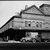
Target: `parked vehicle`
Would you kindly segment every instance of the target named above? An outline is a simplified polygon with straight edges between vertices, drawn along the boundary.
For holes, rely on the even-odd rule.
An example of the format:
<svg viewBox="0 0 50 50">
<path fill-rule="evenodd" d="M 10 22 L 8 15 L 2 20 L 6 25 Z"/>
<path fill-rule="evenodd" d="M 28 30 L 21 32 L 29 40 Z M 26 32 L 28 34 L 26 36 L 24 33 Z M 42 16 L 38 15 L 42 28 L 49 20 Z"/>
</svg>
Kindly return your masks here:
<svg viewBox="0 0 50 50">
<path fill-rule="evenodd" d="M 26 32 L 26 37 L 22 37 L 20 41 L 23 42 L 31 42 L 35 43 L 38 39 L 38 35 L 37 37 L 38 33 L 37 35 L 36 32 L 31 32 Z M 34 33 L 36 34 L 34 36 Z"/>
<path fill-rule="evenodd" d="M 26 42 L 31 40 L 31 38 L 29 37 L 24 37 L 19 41 L 24 42 Z"/>
</svg>

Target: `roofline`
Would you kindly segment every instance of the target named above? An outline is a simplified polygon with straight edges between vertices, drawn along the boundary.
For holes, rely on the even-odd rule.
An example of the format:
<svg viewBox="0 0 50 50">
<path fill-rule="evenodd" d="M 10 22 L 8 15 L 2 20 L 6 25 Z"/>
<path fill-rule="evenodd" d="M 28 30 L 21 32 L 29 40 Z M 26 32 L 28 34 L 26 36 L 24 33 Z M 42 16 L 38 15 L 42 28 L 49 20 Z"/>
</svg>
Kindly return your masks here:
<svg viewBox="0 0 50 50">
<path fill-rule="evenodd" d="M 45 16 L 50 17 L 50 15 L 44 15 L 40 14 L 30 13 L 22 13 L 25 14 L 36 15 Z"/>
<path fill-rule="evenodd" d="M 2 28 L 14 18 L 22 18 L 17 16 L 13 16 L 1 27 L 0 30 Z"/>
<path fill-rule="evenodd" d="M 25 14 L 36 15 L 45 16 L 41 14 L 30 13 L 22 13 Z"/>
<path fill-rule="evenodd" d="M 21 18 L 23 19 L 32 20 L 36 20 L 44 21 L 46 20 L 42 19 L 37 18 L 39 19 L 33 18 Z"/>
<path fill-rule="evenodd" d="M 20 16 L 23 12 L 24 14 L 24 10 L 25 11 L 33 7 L 33 6 L 37 9 L 43 14 L 45 15 L 37 6 L 33 5 L 31 6 L 26 9 L 25 9 L 20 12 Z"/>
<path fill-rule="evenodd" d="M 39 6 L 40 8 L 44 6 L 48 6 L 49 8 L 50 5 L 48 4 L 41 4 L 43 5 Z"/>
</svg>

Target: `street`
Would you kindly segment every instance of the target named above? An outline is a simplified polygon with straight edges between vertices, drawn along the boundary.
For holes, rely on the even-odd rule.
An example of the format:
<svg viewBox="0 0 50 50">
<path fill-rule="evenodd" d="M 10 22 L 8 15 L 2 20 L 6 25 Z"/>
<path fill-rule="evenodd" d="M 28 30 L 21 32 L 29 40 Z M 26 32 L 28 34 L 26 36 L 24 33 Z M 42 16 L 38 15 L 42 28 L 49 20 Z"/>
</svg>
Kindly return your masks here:
<svg viewBox="0 0 50 50">
<path fill-rule="evenodd" d="M 50 50 L 50 43 L 0 43 L 0 49 L 2 50 L 6 49 L 4 50 L 15 50 L 20 49 L 18 50 L 23 49 L 30 49 L 28 50 L 34 49 L 38 49 L 42 50 L 45 49 L 45 50 L 49 49 Z"/>
</svg>

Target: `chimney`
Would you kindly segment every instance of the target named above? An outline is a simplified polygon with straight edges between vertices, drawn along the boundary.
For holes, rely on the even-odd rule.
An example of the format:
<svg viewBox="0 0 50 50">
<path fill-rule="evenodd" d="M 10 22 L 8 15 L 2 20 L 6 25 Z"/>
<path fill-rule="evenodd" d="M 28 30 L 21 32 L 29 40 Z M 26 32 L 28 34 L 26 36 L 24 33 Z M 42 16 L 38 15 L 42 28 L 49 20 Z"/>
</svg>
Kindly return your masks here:
<svg viewBox="0 0 50 50">
<path fill-rule="evenodd" d="M 25 5 L 25 9 L 29 8 L 28 7 L 28 5 Z"/>
</svg>

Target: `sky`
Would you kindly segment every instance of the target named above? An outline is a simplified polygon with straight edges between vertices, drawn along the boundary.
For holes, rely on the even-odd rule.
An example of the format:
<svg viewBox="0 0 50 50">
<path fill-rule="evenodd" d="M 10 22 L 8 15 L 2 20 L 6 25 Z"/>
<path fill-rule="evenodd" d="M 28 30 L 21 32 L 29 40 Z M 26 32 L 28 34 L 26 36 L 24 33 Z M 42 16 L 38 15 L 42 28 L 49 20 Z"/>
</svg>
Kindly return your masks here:
<svg viewBox="0 0 50 50">
<path fill-rule="evenodd" d="M 19 12 L 23 9 L 25 9 L 25 5 L 28 5 L 28 7 L 34 5 L 36 5 L 38 7 L 44 3 L 46 4 L 50 4 L 50 1 L 0 1 L 0 27 L 2 27 L 12 16 L 17 14 L 17 12 Z"/>
</svg>

